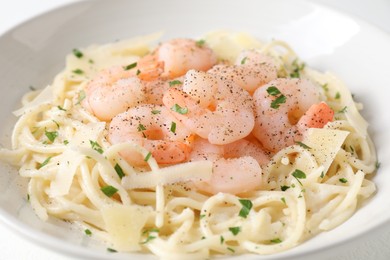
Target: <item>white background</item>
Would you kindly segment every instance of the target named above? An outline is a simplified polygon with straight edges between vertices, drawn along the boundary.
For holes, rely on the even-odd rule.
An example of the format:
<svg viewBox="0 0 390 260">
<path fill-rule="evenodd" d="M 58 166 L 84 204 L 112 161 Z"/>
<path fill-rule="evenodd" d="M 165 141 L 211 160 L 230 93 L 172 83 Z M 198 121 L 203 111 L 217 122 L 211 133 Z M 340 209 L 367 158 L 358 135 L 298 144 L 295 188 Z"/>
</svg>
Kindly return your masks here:
<svg viewBox="0 0 390 260">
<path fill-rule="evenodd" d="M 331 252 L 316 258 L 326 260 L 362 260 L 370 259 L 381 260 L 390 259 L 390 223 L 388 225 L 372 232 L 364 237 L 358 239 L 337 249 L 337 258 Z M 310 0 L 313 2 L 324 4 L 364 20 L 380 28 L 390 34 L 390 0 Z M 0 0 L 0 34 L 8 30 L 19 23 L 45 11 L 70 2 L 75 2 L 78 0 Z M 0 259 L 17 259 L 46 260 L 51 259 L 66 260 L 70 260 L 70 257 L 60 255 L 47 249 L 38 246 L 24 239 L 12 231 L 7 227 L 0 223 Z"/>
</svg>

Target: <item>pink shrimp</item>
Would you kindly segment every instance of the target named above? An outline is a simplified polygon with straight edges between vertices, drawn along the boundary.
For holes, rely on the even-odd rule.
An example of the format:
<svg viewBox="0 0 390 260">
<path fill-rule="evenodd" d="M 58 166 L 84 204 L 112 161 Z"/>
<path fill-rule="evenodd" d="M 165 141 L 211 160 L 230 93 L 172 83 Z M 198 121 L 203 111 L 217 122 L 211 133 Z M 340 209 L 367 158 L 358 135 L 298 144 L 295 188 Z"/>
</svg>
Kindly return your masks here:
<svg viewBox="0 0 390 260">
<path fill-rule="evenodd" d="M 248 154 L 259 152 L 263 154 L 265 153 L 257 147 L 248 143 L 245 144 L 240 141 L 246 141 L 242 139 L 235 144 L 217 145 L 210 144 L 206 139 L 197 138 L 194 142 L 190 156 L 190 161 L 205 160 L 209 160 L 213 162 L 213 173 L 210 179 L 206 181 L 197 181 L 193 183 L 197 189 L 208 193 L 215 194 L 219 192 L 223 192 L 232 194 L 236 194 L 251 191 L 260 188 L 262 171 L 260 165 L 256 159 Z M 243 149 L 235 149 L 242 144 L 246 145 L 246 151 Z M 262 162 L 264 163 L 268 162 L 269 158 Z"/>
<path fill-rule="evenodd" d="M 246 136 L 252 131 L 254 124 L 253 104 L 252 99 L 248 92 L 231 82 L 221 80 L 210 74 L 197 71 L 191 70 L 187 72 L 183 86 L 183 91 L 176 89 L 170 89 L 164 94 L 163 101 L 164 105 L 169 109 L 174 110 L 173 115 L 178 119 L 192 132 L 204 138 L 208 139 L 211 144 L 227 144 L 238 140 Z"/>
<path fill-rule="evenodd" d="M 321 102 L 319 88 L 309 81 L 301 79 L 291 79 L 279 78 L 256 90 L 253 96 L 255 105 L 255 112 L 256 116 L 253 134 L 262 144 L 269 151 L 275 152 L 298 141 L 302 141 L 302 135 L 306 129 L 312 127 L 321 128 L 327 123 L 333 120 L 334 111 L 325 103 Z"/>
<path fill-rule="evenodd" d="M 186 142 L 191 134 L 181 123 L 176 120 L 164 106 L 154 105 L 140 105 L 127 111 L 117 115 L 112 120 L 109 127 L 108 139 L 113 144 L 131 141 L 140 145 L 149 150 L 158 163 L 165 164 L 173 164 L 183 162 L 188 159 L 190 148 Z M 141 165 L 145 164 L 144 159 L 138 154 L 124 151 L 120 153 L 128 162 L 137 165 Z"/>
<path fill-rule="evenodd" d="M 134 72 L 126 69 L 121 66 L 115 66 L 101 72 L 85 86 L 85 99 L 83 99 L 82 104 L 85 108 L 99 119 L 105 121 L 109 121 L 116 115 L 127 110 L 128 109 L 142 103 L 145 97 L 144 93 L 145 91 L 143 86 L 138 78 L 134 76 Z"/>
<path fill-rule="evenodd" d="M 255 51 L 243 51 L 239 56 L 237 60 L 235 65 L 216 65 L 210 70 L 208 72 L 222 77 L 232 81 L 244 89 L 251 93 L 252 93 L 259 87 L 277 78 L 277 71 L 276 67 L 272 58 L 263 54 L 259 53 Z"/>
<path fill-rule="evenodd" d="M 140 59 L 138 62 L 139 77 L 143 80 L 153 80 L 159 77 L 171 79 L 184 75 L 189 69 L 194 69 L 202 71 L 206 71 L 216 64 L 217 60 L 215 53 L 202 42 L 198 42 L 191 39 L 174 39 L 163 43 L 153 52 Z"/>
</svg>

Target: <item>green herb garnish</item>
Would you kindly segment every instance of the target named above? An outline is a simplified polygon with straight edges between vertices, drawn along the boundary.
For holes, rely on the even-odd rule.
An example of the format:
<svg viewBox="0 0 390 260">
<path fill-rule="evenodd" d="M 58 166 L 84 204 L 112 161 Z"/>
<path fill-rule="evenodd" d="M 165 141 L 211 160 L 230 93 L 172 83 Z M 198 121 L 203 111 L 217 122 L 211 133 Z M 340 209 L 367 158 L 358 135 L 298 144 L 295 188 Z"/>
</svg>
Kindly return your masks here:
<svg viewBox="0 0 390 260">
<path fill-rule="evenodd" d="M 72 71 L 72 72 L 76 74 L 81 75 L 85 72 L 84 71 L 80 69 L 76 69 Z"/>
<path fill-rule="evenodd" d="M 272 243 L 280 243 L 283 241 L 279 238 L 276 238 L 269 241 Z"/>
<path fill-rule="evenodd" d="M 162 113 L 161 112 L 160 110 L 152 110 L 151 113 L 155 115 L 158 114 Z"/>
<path fill-rule="evenodd" d="M 239 201 L 242 206 L 241 211 L 240 209 L 239 216 L 240 216 L 244 218 L 246 218 L 248 215 L 253 205 L 251 201 L 250 200 L 240 199 L 239 200 Z"/>
<path fill-rule="evenodd" d="M 180 85 L 183 83 L 179 80 L 174 80 L 169 82 L 169 86 Z"/>
<path fill-rule="evenodd" d="M 224 242 L 224 237 L 222 236 L 220 236 L 220 243 L 223 244 Z"/>
<path fill-rule="evenodd" d="M 48 157 L 48 158 L 44 160 L 41 164 L 38 165 L 38 169 L 42 168 L 43 167 L 48 164 L 52 157 Z"/>
<path fill-rule="evenodd" d="M 284 191 L 285 191 L 291 187 L 289 186 L 287 186 L 283 185 L 282 187 L 281 185 L 281 190 Z"/>
<path fill-rule="evenodd" d="M 266 91 L 267 91 L 268 94 L 272 96 L 276 96 L 280 94 L 281 94 L 280 90 L 274 86 L 269 86 L 271 87 L 268 87 Z"/>
<path fill-rule="evenodd" d="M 82 58 L 83 57 L 83 53 L 79 50 L 77 49 L 73 49 L 73 54 L 78 58 Z"/>
<path fill-rule="evenodd" d="M 101 191 L 108 197 L 111 197 L 119 190 L 114 187 L 110 185 L 106 185 L 108 186 L 101 187 Z"/>
<path fill-rule="evenodd" d="M 116 253 L 118 251 L 116 250 L 111 248 L 107 248 L 107 251 L 112 253 Z"/>
<path fill-rule="evenodd" d="M 173 133 L 177 132 L 176 131 L 176 123 L 175 122 L 171 122 L 170 132 L 171 131 Z"/>
<path fill-rule="evenodd" d="M 347 183 L 348 181 L 348 180 L 344 178 L 340 178 L 339 181 L 342 183 Z"/>
<path fill-rule="evenodd" d="M 281 200 L 286 206 L 286 201 L 284 197 L 283 198 L 282 196 Z"/>
<path fill-rule="evenodd" d="M 52 142 L 54 142 L 54 141 L 58 136 L 58 132 L 56 131 L 50 132 L 45 130 L 45 134 L 48 139 Z"/>
<path fill-rule="evenodd" d="M 117 162 L 114 167 L 114 168 L 120 179 L 122 179 L 125 175 L 123 171 L 123 170 Z"/>
<path fill-rule="evenodd" d="M 344 107 L 340 110 L 336 113 L 343 113 L 347 112 L 347 106 Z"/>
<path fill-rule="evenodd" d="M 145 126 L 143 124 L 139 124 L 137 128 L 137 129 L 139 132 L 144 131 L 146 130 Z"/>
<path fill-rule="evenodd" d="M 235 250 L 233 248 L 229 247 L 226 248 L 233 253 L 235 253 Z"/>
<path fill-rule="evenodd" d="M 302 171 L 298 169 L 296 169 L 292 174 L 292 176 L 296 178 L 296 179 L 300 184 L 301 185 L 302 185 L 301 181 L 298 179 L 304 179 L 306 178 L 306 174 Z"/>
<path fill-rule="evenodd" d="M 81 103 L 83 99 L 84 100 L 86 98 L 86 94 L 84 90 L 81 90 L 79 93 L 78 98 L 78 102 L 75 104 L 77 105 Z"/>
<path fill-rule="evenodd" d="M 309 150 L 312 148 L 307 145 L 303 143 L 298 141 L 297 143 L 296 141 L 297 144 L 305 149 Z"/>
<path fill-rule="evenodd" d="M 241 230 L 241 228 L 239 227 L 231 227 L 230 226 L 229 231 L 231 231 L 233 235 L 237 235 Z"/>
<path fill-rule="evenodd" d="M 147 152 L 149 153 L 145 156 L 144 161 L 147 162 L 150 158 L 152 154 L 150 153 L 152 152 Z"/>
<path fill-rule="evenodd" d="M 244 65 L 247 59 L 247 57 L 244 57 L 241 61 L 241 65 Z"/>
<path fill-rule="evenodd" d="M 335 99 L 340 99 L 341 96 L 339 92 L 338 91 L 335 95 Z"/>
<path fill-rule="evenodd" d="M 187 114 L 188 112 L 188 108 L 183 107 L 185 108 L 180 107 L 178 104 L 176 104 L 172 106 L 171 109 L 171 110 L 180 114 Z"/>
<path fill-rule="evenodd" d="M 98 153 L 103 154 L 104 151 L 103 150 L 101 146 L 95 141 L 89 140 L 90 142 L 91 148 L 98 152 Z"/>
<path fill-rule="evenodd" d="M 272 101 L 270 106 L 275 109 L 279 108 L 280 105 L 286 102 L 286 96 L 285 96 L 281 93 L 279 89 L 274 86 L 271 86 L 266 89 L 268 90 L 266 90 L 269 95 L 276 97 L 276 99 Z"/>
<path fill-rule="evenodd" d="M 137 62 L 135 62 L 133 63 L 123 67 L 124 70 L 129 70 L 135 68 L 137 66 Z"/>
<path fill-rule="evenodd" d="M 92 233 L 89 229 L 85 229 L 84 231 L 87 236 L 91 236 L 92 234 Z"/>
<path fill-rule="evenodd" d="M 206 43 L 204 39 L 199 39 L 201 40 L 196 41 L 196 46 L 201 47 L 203 47 L 205 43 Z"/>
</svg>

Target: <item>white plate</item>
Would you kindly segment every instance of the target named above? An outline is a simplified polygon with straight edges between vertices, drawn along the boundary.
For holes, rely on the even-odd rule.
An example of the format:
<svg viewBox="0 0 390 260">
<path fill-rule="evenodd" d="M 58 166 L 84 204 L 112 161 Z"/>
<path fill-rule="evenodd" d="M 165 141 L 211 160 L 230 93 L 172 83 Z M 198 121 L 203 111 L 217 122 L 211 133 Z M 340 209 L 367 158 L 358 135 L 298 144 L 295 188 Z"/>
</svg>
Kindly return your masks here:
<svg viewBox="0 0 390 260">
<path fill-rule="evenodd" d="M 179 0 L 157 1 L 150 0 L 136 1 L 116 0 L 118 1 L 91 1 L 78 3 L 63 7 L 33 19 L 0 36 L 0 91 L 4 94 L 0 96 L 1 144 L 9 147 L 10 131 L 15 119 L 11 115 L 11 111 L 18 108 L 21 95 L 27 91 L 30 86 L 45 87 L 63 67 L 65 55 L 76 47 L 88 46 L 92 43 L 103 43 L 164 30 L 166 39 L 174 37 L 199 37 L 209 31 L 220 29 L 228 29 L 247 32 L 265 40 L 275 38 L 287 41 L 310 66 L 323 70 L 331 70 L 343 79 L 357 98 L 365 105 L 364 116 L 370 123 L 371 134 L 377 147 L 381 167 L 374 179 L 379 192 L 371 199 L 349 220 L 338 228 L 318 236 L 291 250 L 267 258 L 272 258 L 311 257 L 318 252 L 357 238 L 390 220 L 390 212 L 386 207 L 390 193 L 390 165 L 387 161 L 390 157 L 390 118 L 387 113 L 387 101 L 390 97 L 388 70 L 388 60 L 390 60 L 390 40 L 389 36 L 363 22 L 323 7 L 303 1 L 274 1 L 258 0 L 228 1 L 224 0 L 204 1 L 185 1 Z M 67 224 L 60 221 L 41 222 L 33 213 L 26 199 L 25 180 L 21 180 L 15 171 L 1 164 L 0 173 L 0 219 L 29 239 L 55 250 L 81 257 L 107 258 L 106 249 L 86 240 L 83 235 L 71 230 Z M 121 258 L 123 254 L 110 254 L 110 257 Z M 257 256 L 244 259 L 263 258 Z"/>
</svg>

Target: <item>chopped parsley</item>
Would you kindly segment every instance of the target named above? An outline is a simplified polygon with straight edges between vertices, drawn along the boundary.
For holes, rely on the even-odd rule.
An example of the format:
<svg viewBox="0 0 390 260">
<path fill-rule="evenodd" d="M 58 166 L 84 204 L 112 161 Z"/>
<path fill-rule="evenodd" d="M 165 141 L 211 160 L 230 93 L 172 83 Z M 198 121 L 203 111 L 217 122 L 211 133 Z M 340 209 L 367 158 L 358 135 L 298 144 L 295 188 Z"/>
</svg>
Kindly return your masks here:
<svg viewBox="0 0 390 260">
<path fill-rule="evenodd" d="M 298 169 L 296 169 L 292 174 L 292 176 L 296 178 L 296 179 L 300 184 L 301 185 L 302 185 L 301 181 L 298 179 L 304 179 L 306 178 L 306 174 L 302 171 Z"/>
<path fill-rule="evenodd" d="M 233 248 L 229 247 L 226 248 L 233 253 L 235 253 L 235 250 Z"/>
<path fill-rule="evenodd" d="M 151 113 L 155 115 L 158 114 L 162 113 L 161 112 L 160 110 L 152 110 Z"/>
<path fill-rule="evenodd" d="M 376 169 L 378 170 L 380 168 L 381 164 L 380 162 L 376 161 L 375 166 Z"/>
<path fill-rule="evenodd" d="M 271 87 L 268 87 L 266 91 L 267 91 L 268 94 L 272 96 L 276 96 L 280 94 L 281 94 L 280 90 L 274 86 L 269 86 Z"/>
<path fill-rule="evenodd" d="M 301 62 L 303 63 L 299 64 L 297 59 L 295 59 L 292 63 L 293 70 L 291 74 L 290 75 L 291 78 L 299 78 L 300 76 L 300 72 L 304 70 L 305 66 L 305 63 Z"/>
<path fill-rule="evenodd" d="M 303 143 L 298 141 L 297 143 L 296 141 L 297 144 L 305 149 L 309 150 L 312 148 L 307 145 Z"/>
<path fill-rule="evenodd" d="M 145 244 L 151 241 L 156 238 L 156 236 L 150 235 L 146 238 L 147 239 L 139 244 Z"/>
<path fill-rule="evenodd" d="M 147 162 L 150 158 L 152 154 L 150 153 L 152 152 L 147 152 L 149 153 L 145 156 L 144 161 Z"/>
<path fill-rule="evenodd" d="M 284 191 L 285 191 L 291 187 L 289 186 L 283 185 L 282 187 L 281 185 L 281 190 Z"/>
<path fill-rule="evenodd" d="M 125 175 L 123 171 L 123 170 L 117 162 L 114 167 L 114 168 L 120 179 L 122 179 Z"/>
<path fill-rule="evenodd" d="M 247 57 L 244 57 L 241 61 L 241 65 L 244 65 L 247 59 Z"/>
<path fill-rule="evenodd" d="M 207 215 L 203 214 L 200 214 L 199 218 L 200 216 L 200 220 L 201 219 L 205 217 Z"/>
<path fill-rule="evenodd" d="M 92 234 L 92 233 L 89 229 L 85 229 L 84 231 L 87 236 L 91 236 Z"/>
<path fill-rule="evenodd" d="M 279 238 L 276 238 L 269 241 L 272 243 L 280 243 L 283 241 Z"/>
<path fill-rule="evenodd" d="M 58 109 L 62 111 L 67 111 L 67 110 L 60 106 L 57 106 Z"/>
<path fill-rule="evenodd" d="M 69 144 L 69 141 L 68 140 L 64 140 L 63 142 L 65 145 Z"/>
<path fill-rule="evenodd" d="M 138 68 L 136 73 L 137 77 L 141 72 Z"/>
<path fill-rule="evenodd" d="M 339 181 L 342 183 L 347 183 L 348 181 L 348 180 L 344 178 L 340 178 Z"/>
<path fill-rule="evenodd" d="M 229 232 L 230 230 L 232 234 L 236 236 L 241 230 L 241 228 L 239 227 L 230 227 L 229 230 Z"/>
<path fill-rule="evenodd" d="M 187 114 L 188 112 L 188 108 L 184 107 L 183 108 L 177 104 L 176 104 L 172 106 L 171 109 L 173 111 L 183 115 L 183 114 Z"/>
<path fill-rule="evenodd" d="M 137 128 L 137 129 L 139 132 L 144 131 L 146 130 L 145 126 L 143 124 L 139 124 Z"/>
<path fill-rule="evenodd" d="M 201 40 L 196 41 L 196 46 L 201 47 L 203 47 L 205 44 L 206 43 L 204 39 L 199 39 Z"/>
<path fill-rule="evenodd" d="M 339 92 L 338 91 L 335 95 L 335 99 L 340 99 L 341 96 Z"/>
<path fill-rule="evenodd" d="M 177 132 L 176 131 L 176 122 L 171 122 L 170 132 L 171 131 L 173 133 Z"/>
<path fill-rule="evenodd" d="M 179 80 L 174 80 L 169 82 L 169 86 L 180 85 L 183 83 Z"/>
<path fill-rule="evenodd" d="M 82 75 L 84 72 L 84 71 L 80 69 L 76 69 L 72 71 L 74 74 Z"/>
<path fill-rule="evenodd" d="M 221 234 L 220 239 L 220 243 L 223 244 L 224 242 L 224 238 Z"/>
<path fill-rule="evenodd" d="M 280 95 L 282 96 L 279 96 L 274 100 L 271 102 L 271 108 L 278 109 L 281 103 L 282 104 L 286 102 L 286 97 L 284 95 Z"/>
<path fill-rule="evenodd" d="M 30 199 L 30 194 L 27 193 L 27 200 L 29 203 Z"/>
<path fill-rule="evenodd" d="M 124 70 L 129 70 L 135 68 L 137 66 L 137 62 L 135 62 L 133 63 L 123 67 Z"/>
<path fill-rule="evenodd" d="M 325 174 L 324 171 L 322 171 L 320 177 L 323 178 L 324 178 Z"/>
<path fill-rule="evenodd" d="M 244 218 L 246 218 L 248 215 L 253 205 L 251 201 L 250 200 L 240 199 L 239 201 L 242 206 L 241 211 L 240 209 L 239 216 L 240 216 Z"/>
<path fill-rule="evenodd" d="M 110 185 L 106 185 L 108 186 L 101 187 L 101 191 L 108 197 L 111 197 L 119 190 L 114 187 Z"/>
<path fill-rule="evenodd" d="M 83 57 L 83 53 L 79 50 L 77 49 L 73 49 L 73 54 L 78 58 L 82 58 Z"/>
<path fill-rule="evenodd" d="M 76 105 L 81 103 L 86 97 L 86 94 L 84 90 L 82 90 L 79 92 L 78 99 L 78 103 L 77 101 Z"/>
<path fill-rule="evenodd" d="M 336 113 L 343 113 L 347 112 L 347 106 L 344 107 L 340 110 Z"/>
<path fill-rule="evenodd" d="M 58 136 L 58 132 L 56 131 L 50 132 L 45 130 L 45 134 L 48 139 L 52 142 L 54 142 L 54 141 Z"/>
<path fill-rule="evenodd" d="M 98 152 L 98 153 L 102 154 L 104 152 L 101 146 L 95 141 L 89 140 L 90 142 L 91 148 Z"/>
<path fill-rule="evenodd" d="M 277 97 L 271 103 L 271 108 L 278 109 L 280 105 L 286 102 L 286 96 L 285 96 L 281 93 L 279 89 L 274 86 L 269 86 L 271 87 L 268 87 L 266 91 L 267 91 L 268 94 L 274 97 Z"/>
<path fill-rule="evenodd" d="M 329 92 L 328 83 L 326 83 L 322 85 L 322 88 L 325 89 L 323 90 L 327 92 L 328 90 Z"/>
<path fill-rule="evenodd" d="M 286 206 L 286 201 L 284 197 L 283 198 L 282 196 L 281 200 Z"/>
<path fill-rule="evenodd" d="M 116 250 L 111 248 L 107 248 L 107 251 L 112 253 L 116 253 L 118 251 Z"/>
<path fill-rule="evenodd" d="M 52 157 L 49 157 L 45 159 L 42 163 L 38 165 L 38 169 L 42 168 L 43 167 L 48 164 Z"/>
</svg>

